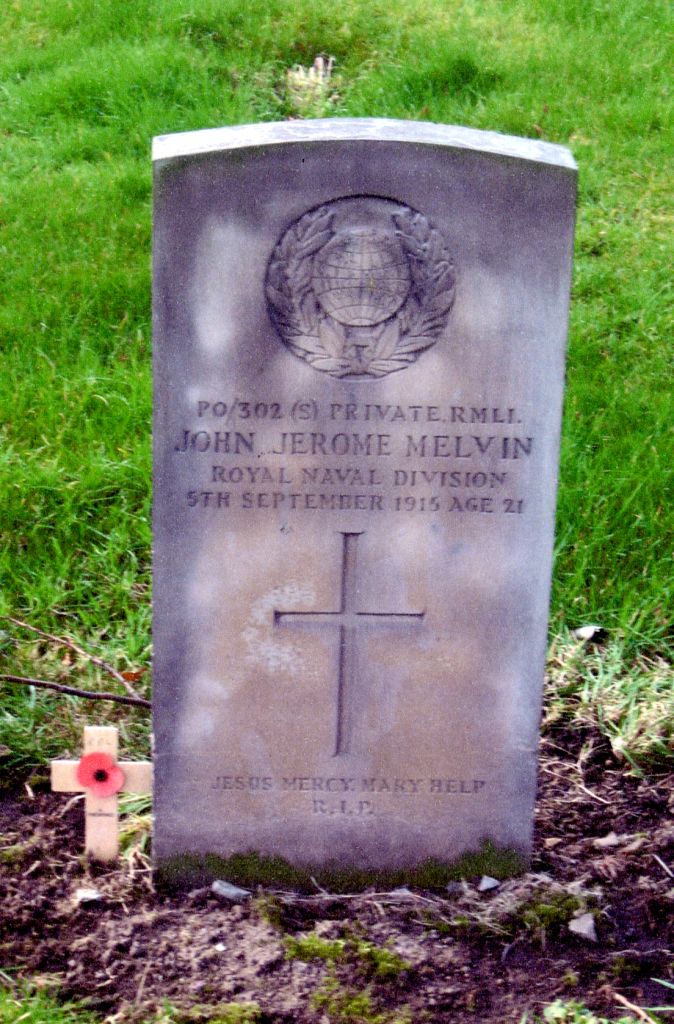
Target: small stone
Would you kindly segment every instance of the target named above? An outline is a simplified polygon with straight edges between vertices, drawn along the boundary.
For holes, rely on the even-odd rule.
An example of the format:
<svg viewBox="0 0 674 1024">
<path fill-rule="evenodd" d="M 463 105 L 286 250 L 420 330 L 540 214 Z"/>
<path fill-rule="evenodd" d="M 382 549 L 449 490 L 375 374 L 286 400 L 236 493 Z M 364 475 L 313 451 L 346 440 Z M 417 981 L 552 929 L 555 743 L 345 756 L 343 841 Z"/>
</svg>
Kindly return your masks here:
<svg viewBox="0 0 674 1024">
<path fill-rule="evenodd" d="M 93 888 L 79 888 L 75 891 L 74 900 L 77 906 L 78 905 L 100 901 L 103 899 L 102 893 L 98 890 Z"/>
<path fill-rule="evenodd" d="M 607 630 L 603 627 L 596 624 L 587 624 L 574 630 L 574 636 L 578 639 L 585 642 L 592 641 L 596 643 L 600 643 L 607 638 Z"/>
<path fill-rule="evenodd" d="M 408 887 L 402 886 L 403 887 L 398 887 L 390 891 L 389 895 L 396 897 L 411 897 L 414 895 Z"/>
<path fill-rule="evenodd" d="M 598 942 L 594 917 L 591 913 L 585 913 L 572 919 L 568 925 L 569 931 L 592 942 Z"/>
<path fill-rule="evenodd" d="M 211 886 L 211 891 L 217 895 L 231 902 L 238 903 L 243 901 L 249 898 L 251 894 L 248 890 L 238 887 L 224 880 L 216 879 Z"/>
<path fill-rule="evenodd" d="M 323 939 L 331 940 L 341 937 L 343 929 L 341 921 L 329 920 L 323 920 L 315 922 L 314 929 L 314 934 Z"/>
<path fill-rule="evenodd" d="M 593 842 L 593 846 L 598 849 L 602 849 L 614 847 L 620 844 L 620 839 L 614 831 L 612 831 L 604 837 L 596 838 Z"/>
<path fill-rule="evenodd" d="M 479 892 L 484 892 L 492 890 L 498 887 L 501 884 L 498 880 L 490 876 L 483 875 L 477 887 Z"/>
</svg>

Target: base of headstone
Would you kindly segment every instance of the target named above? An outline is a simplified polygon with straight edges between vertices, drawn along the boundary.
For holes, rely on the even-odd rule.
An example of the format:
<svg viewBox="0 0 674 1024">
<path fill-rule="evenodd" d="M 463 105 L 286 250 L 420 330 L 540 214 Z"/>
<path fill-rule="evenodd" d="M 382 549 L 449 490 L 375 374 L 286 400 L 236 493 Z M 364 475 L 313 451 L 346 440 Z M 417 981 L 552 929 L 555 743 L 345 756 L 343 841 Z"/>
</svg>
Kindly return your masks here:
<svg viewBox="0 0 674 1024">
<path fill-rule="evenodd" d="M 498 849 L 486 841 L 478 851 L 464 854 L 451 863 L 428 860 L 408 868 L 382 869 L 374 867 L 359 869 L 336 864 L 295 865 L 277 857 L 264 857 L 256 853 L 238 854 L 228 858 L 215 854 L 174 856 L 156 861 L 155 882 L 158 888 L 166 890 L 183 890 L 204 887 L 216 879 L 223 878 L 249 888 L 268 885 L 286 887 L 295 891 L 315 892 L 317 885 L 329 892 L 338 893 L 356 892 L 371 888 L 386 891 L 402 886 L 412 886 L 424 889 L 444 889 L 449 882 L 489 875 L 502 880 L 522 873 L 528 868 L 528 858 L 514 850 Z"/>
</svg>

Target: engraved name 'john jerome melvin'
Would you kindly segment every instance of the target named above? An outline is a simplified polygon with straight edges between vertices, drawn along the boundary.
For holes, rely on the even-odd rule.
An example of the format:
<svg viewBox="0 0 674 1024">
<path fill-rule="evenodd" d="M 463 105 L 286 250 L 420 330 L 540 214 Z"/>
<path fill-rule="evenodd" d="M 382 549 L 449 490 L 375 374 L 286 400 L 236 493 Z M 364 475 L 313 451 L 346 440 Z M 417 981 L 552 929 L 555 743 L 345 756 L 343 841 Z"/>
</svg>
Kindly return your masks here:
<svg viewBox="0 0 674 1024">
<path fill-rule="evenodd" d="M 308 211 L 286 229 L 273 251 L 267 271 L 266 292 L 270 315 L 283 342 L 296 355 L 317 370 L 342 379 L 377 379 L 405 368 L 436 343 L 445 328 L 454 298 L 455 268 L 444 239 L 423 214 L 393 200 L 372 196 L 341 198 Z"/>
</svg>

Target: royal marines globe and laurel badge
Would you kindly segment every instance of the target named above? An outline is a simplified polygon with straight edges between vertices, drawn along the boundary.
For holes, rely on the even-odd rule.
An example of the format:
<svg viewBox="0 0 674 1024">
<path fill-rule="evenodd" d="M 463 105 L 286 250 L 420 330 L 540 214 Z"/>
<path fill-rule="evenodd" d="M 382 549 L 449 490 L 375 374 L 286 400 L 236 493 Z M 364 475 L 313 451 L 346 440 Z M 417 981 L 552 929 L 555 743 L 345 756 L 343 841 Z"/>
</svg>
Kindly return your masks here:
<svg viewBox="0 0 674 1024">
<path fill-rule="evenodd" d="M 380 378 L 405 368 L 436 343 L 446 325 L 454 297 L 455 271 L 445 240 L 421 213 L 392 200 L 369 195 L 335 200 L 308 211 L 286 229 L 274 249 L 267 269 L 266 290 L 270 315 L 283 342 L 296 355 L 317 370 L 338 378 L 355 379 Z"/>
</svg>

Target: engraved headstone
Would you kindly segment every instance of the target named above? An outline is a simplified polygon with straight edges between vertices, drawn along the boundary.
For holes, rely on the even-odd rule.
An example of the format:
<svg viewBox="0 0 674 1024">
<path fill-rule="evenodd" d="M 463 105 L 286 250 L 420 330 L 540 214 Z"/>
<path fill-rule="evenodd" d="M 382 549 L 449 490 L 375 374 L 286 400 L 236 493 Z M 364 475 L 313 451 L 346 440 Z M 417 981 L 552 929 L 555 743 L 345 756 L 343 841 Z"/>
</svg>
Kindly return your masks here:
<svg viewBox="0 0 674 1024">
<path fill-rule="evenodd" d="M 525 863 L 530 849 L 545 648 L 575 195 L 575 163 L 563 147 L 453 127 L 379 120 L 338 120 L 224 128 L 155 139 L 155 579 L 154 600 L 156 773 L 154 854 L 161 873 L 170 880 L 216 877 L 255 879 L 290 871 L 322 878 L 436 879 L 463 860 L 477 874 L 500 875 Z"/>
</svg>

